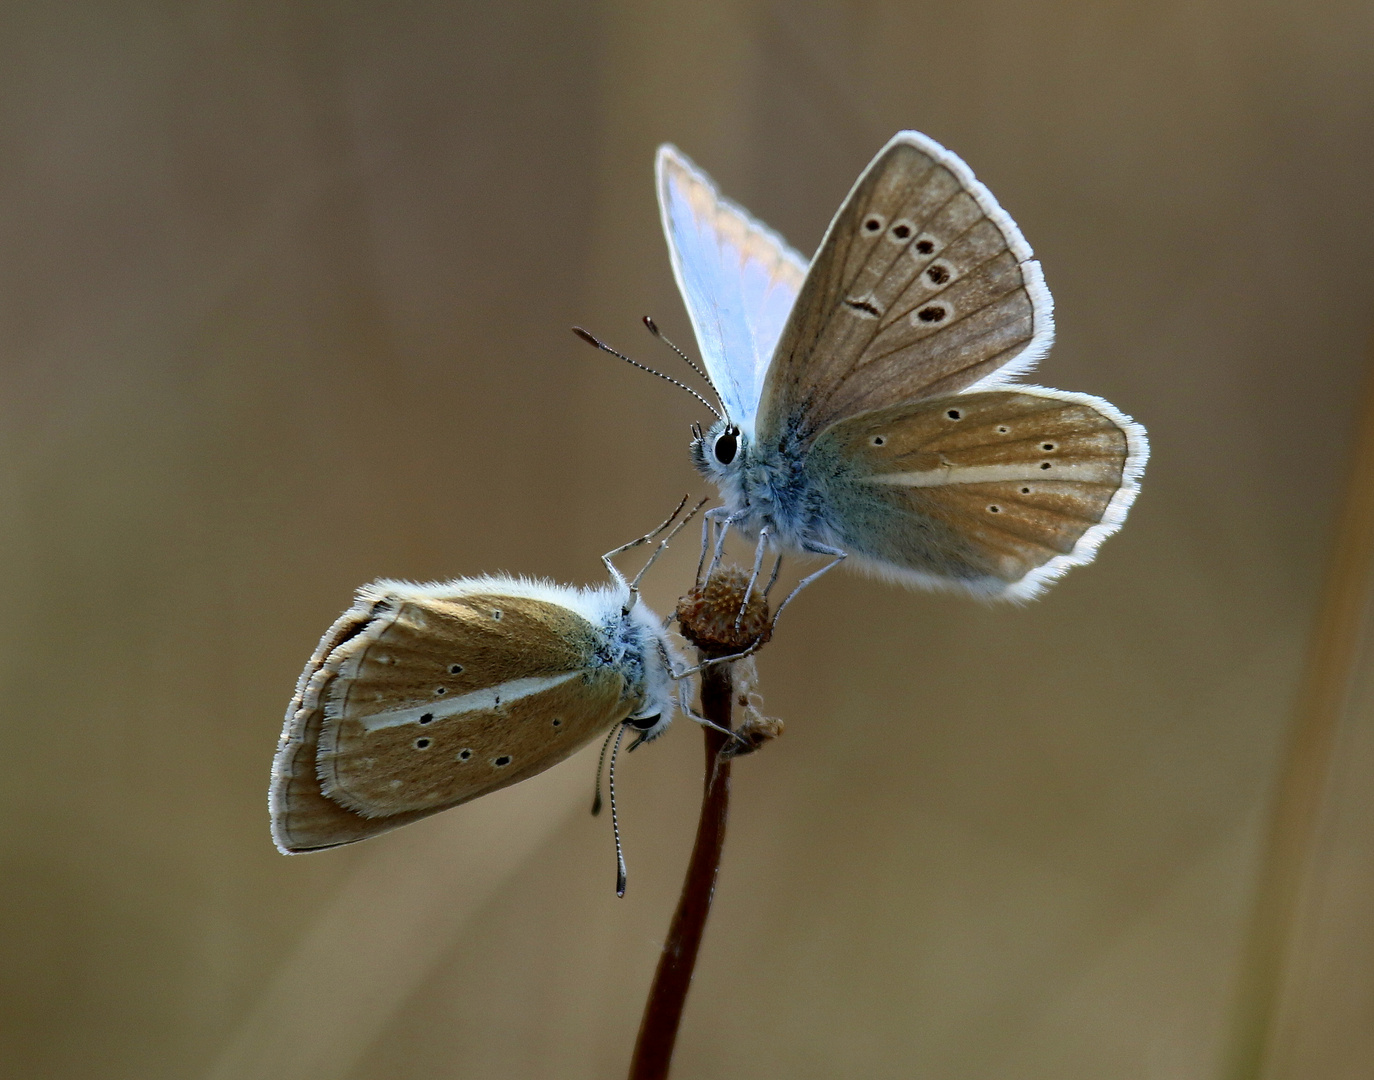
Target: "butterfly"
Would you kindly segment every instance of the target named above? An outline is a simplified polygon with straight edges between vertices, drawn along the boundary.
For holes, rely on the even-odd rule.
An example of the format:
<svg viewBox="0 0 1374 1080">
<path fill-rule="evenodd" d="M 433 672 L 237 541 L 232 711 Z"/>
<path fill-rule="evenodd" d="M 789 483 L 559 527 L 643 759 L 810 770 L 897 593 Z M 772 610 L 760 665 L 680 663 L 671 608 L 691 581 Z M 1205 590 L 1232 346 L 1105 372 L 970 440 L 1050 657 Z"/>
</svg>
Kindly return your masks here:
<svg viewBox="0 0 1374 1080">
<path fill-rule="evenodd" d="M 604 732 L 633 730 L 641 743 L 661 736 L 687 698 L 688 683 L 663 624 L 638 598 L 638 582 L 677 530 L 671 532 L 631 582 L 614 567 L 611 557 L 659 535 L 683 507 L 658 529 L 602 557 L 612 578 L 608 585 L 580 588 L 498 574 L 423 585 L 381 579 L 358 590 L 355 603 L 325 633 L 296 685 L 273 764 L 269 797 L 272 837 L 283 854 L 321 850 L 362 840 L 524 780 L 560 762 Z"/>
<path fill-rule="evenodd" d="M 960 158 L 923 134 L 905 130 L 895 135 L 866 168 L 839 209 L 810 265 L 778 235 L 721 194 L 712 180 L 672 145 L 660 146 L 656 164 L 658 198 L 673 269 L 721 410 L 715 425 L 692 440 L 693 464 L 720 489 L 723 505 L 706 513 L 717 526 L 716 559 L 730 527 L 757 541 L 755 578 L 766 546 L 831 559 L 792 594 L 843 560 L 905 584 L 1026 600 L 1071 567 L 1091 562 L 1100 543 L 1120 527 L 1137 493 L 1149 450 L 1145 429 L 1095 396 L 1013 383 L 1048 351 L 1053 337 L 1052 302 L 1039 265 L 1017 226 Z"/>
</svg>

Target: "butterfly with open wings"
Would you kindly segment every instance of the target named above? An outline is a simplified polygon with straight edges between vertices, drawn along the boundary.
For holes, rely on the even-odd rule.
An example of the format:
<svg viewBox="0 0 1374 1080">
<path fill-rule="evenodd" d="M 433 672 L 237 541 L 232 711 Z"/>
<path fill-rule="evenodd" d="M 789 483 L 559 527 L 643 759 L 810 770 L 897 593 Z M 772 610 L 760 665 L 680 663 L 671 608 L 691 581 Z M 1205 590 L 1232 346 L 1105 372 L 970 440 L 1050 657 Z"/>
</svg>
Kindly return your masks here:
<svg viewBox="0 0 1374 1080">
<path fill-rule="evenodd" d="M 694 464 L 719 487 L 724 504 L 708 513 L 718 525 L 716 553 L 730 527 L 757 541 L 755 576 L 767 547 L 831 558 L 795 591 L 843 560 L 904 583 L 1016 600 L 1029 599 L 1070 567 L 1091 562 L 1099 544 L 1120 527 L 1137 492 L 1149 449 L 1144 428 L 1099 397 L 1010 382 L 1044 357 L 1053 339 L 1052 299 L 1021 231 L 959 157 L 919 132 L 897 133 L 864 171 L 837 213 L 810 265 L 780 237 L 721 194 L 710 178 L 675 148 L 664 144 L 657 155 L 658 197 L 673 268 L 723 415 L 692 443 Z"/>
</svg>

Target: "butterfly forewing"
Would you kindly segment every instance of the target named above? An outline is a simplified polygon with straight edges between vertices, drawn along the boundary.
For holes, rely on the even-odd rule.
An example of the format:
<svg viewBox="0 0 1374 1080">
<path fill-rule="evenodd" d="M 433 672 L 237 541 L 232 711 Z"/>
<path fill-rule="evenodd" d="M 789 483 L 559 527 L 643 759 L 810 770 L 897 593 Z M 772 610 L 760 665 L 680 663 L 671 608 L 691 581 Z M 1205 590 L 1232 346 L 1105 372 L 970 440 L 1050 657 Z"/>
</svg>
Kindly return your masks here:
<svg viewBox="0 0 1374 1080">
<path fill-rule="evenodd" d="M 807 263 L 777 235 L 718 192 L 711 180 L 677 150 L 667 144 L 659 149 L 657 168 L 659 203 L 674 273 L 685 302 L 710 377 L 733 422 L 748 424 L 754 416 L 764 374 L 805 275 Z"/>
<path fill-rule="evenodd" d="M 427 810 L 381 818 L 367 818 L 338 804 L 323 794 L 317 772 L 318 742 L 324 719 L 323 700 L 338 673 L 319 666 L 305 689 L 304 700 L 288 713 L 287 729 L 274 762 L 269 802 L 273 838 L 279 849 L 287 853 L 315 851 L 359 841 L 422 818 L 433 810 Z"/>
<path fill-rule="evenodd" d="M 813 459 L 821 469 L 843 461 L 840 482 L 818 478 L 833 503 L 847 511 L 835 516 L 840 533 L 848 521 L 860 522 L 864 532 L 843 539 L 859 558 L 882 563 L 925 584 L 951 583 L 988 595 L 1029 596 L 1069 566 L 1089 561 L 1098 543 L 1119 526 L 1135 494 L 1146 451 L 1143 430 L 1100 398 L 1020 386 L 1013 390 L 975 391 L 875 410 L 835 423 L 816 440 Z"/>
<path fill-rule="evenodd" d="M 350 608 L 324 635 L 303 672 L 287 712 L 287 719 L 273 765 L 269 801 L 272 835 L 279 849 L 288 853 L 314 851 L 362 840 L 422 817 L 424 813 L 405 814 L 385 819 L 368 819 L 337 804 L 323 795 L 317 772 L 318 742 L 324 719 L 324 702 L 337 676 L 337 663 L 329 664 L 331 655 L 367 628 L 381 605 L 367 599 Z"/>
<path fill-rule="evenodd" d="M 760 440 L 789 432 L 805 444 L 832 422 L 854 413 L 908 400 L 957 392 L 998 373 L 1007 375 L 1024 370 L 1048 348 L 1052 335 L 1051 302 L 1038 267 L 1017 227 L 957 157 L 917 132 L 902 132 L 883 150 L 860 178 L 831 225 L 793 307 L 764 384 L 758 426 Z"/>
<path fill-rule="evenodd" d="M 317 766 L 324 795 L 369 818 L 450 806 L 522 780 L 564 759 L 632 710 L 622 673 L 595 660 L 601 640 L 595 626 L 560 604 L 524 597 L 474 594 L 452 599 L 408 599 L 395 604 L 365 632 L 344 644 L 338 678 L 328 692 Z"/>
</svg>

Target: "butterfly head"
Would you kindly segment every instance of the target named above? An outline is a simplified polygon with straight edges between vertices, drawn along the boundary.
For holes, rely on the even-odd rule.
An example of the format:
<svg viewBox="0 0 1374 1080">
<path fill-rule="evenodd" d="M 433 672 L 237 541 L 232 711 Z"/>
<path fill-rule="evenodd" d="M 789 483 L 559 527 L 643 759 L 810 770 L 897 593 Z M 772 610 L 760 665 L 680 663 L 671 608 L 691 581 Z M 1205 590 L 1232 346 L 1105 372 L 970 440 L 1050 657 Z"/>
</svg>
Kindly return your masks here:
<svg viewBox="0 0 1374 1080">
<path fill-rule="evenodd" d="M 699 472 L 719 485 L 738 470 L 746 457 L 747 437 L 740 427 L 727 419 L 721 419 L 704 433 L 697 427 L 691 450 L 692 459 Z"/>
<path fill-rule="evenodd" d="M 624 722 L 639 734 L 636 743 L 653 740 L 666 731 L 674 716 L 677 702 L 677 693 L 672 676 L 674 668 L 670 643 L 658 617 L 642 603 L 638 603 L 622 616 L 618 635 L 622 651 L 620 665 L 632 692 L 639 699 Z"/>
</svg>

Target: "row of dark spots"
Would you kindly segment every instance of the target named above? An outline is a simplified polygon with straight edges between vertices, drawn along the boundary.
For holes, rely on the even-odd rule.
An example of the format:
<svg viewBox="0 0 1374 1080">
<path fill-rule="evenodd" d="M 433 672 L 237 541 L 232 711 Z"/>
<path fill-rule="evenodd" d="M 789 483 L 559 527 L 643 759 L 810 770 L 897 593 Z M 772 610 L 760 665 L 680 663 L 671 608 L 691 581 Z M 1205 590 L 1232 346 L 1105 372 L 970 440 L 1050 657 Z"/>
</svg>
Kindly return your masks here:
<svg viewBox="0 0 1374 1080">
<path fill-rule="evenodd" d="M 987 510 L 991 513 L 1000 513 L 1002 508 L 998 505 L 994 504 L 988 506 Z M 1024 495 L 1029 495 L 1032 491 L 1031 487 L 1025 486 L 1020 487 L 1020 493 Z"/>
<path fill-rule="evenodd" d="M 935 323 L 943 321 L 949 312 L 946 307 L 939 305 L 928 305 L 918 311 L 917 316 L 920 321 L 927 323 Z M 948 267 L 936 264 L 929 267 L 926 271 L 927 278 L 934 284 L 943 285 L 951 279 L 952 273 Z M 875 234 L 883 228 L 884 220 L 880 215 L 871 215 L 864 222 L 864 230 L 870 234 Z M 904 240 L 911 235 L 911 227 L 905 223 L 899 223 L 893 226 L 892 232 L 897 239 Z M 934 243 L 928 239 L 921 239 L 914 245 L 914 249 L 925 256 L 934 252 Z M 851 307 L 876 316 L 880 314 L 872 305 L 861 301 L 848 301 Z"/>
<path fill-rule="evenodd" d="M 493 759 L 491 763 L 494 767 L 501 768 L 508 766 L 513 758 L 507 754 L 502 754 Z M 472 758 L 472 749 L 465 748 L 456 754 L 456 761 L 466 762 Z M 415 747 L 421 750 L 428 749 L 432 744 L 432 740 L 423 737 L 415 740 Z"/>
<path fill-rule="evenodd" d="M 463 665 L 455 663 L 449 666 L 449 673 L 456 675 L 461 674 L 464 670 Z M 444 686 L 438 686 L 434 691 L 435 696 L 443 696 L 447 694 L 448 688 Z M 422 718 L 420 723 L 427 723 L 434 718 L 430 714 L 426 714 L 428 719 Z"/>
<path fill-rule="evenodd" d="M 883 218 L 878 215 L 871 215 L 864 221 L 864 230 L 870 234 L 876 233 L 883 228 Z M 905 240 L 910 237 L 912 230 L 911 226 L 905 222 L 897 222 L 892 229 L 892 235 L 899 240 Z M 934 243 L 928 239 L 921 239 L 914 245 L 916 250 L 922 254 L 931 254 L 934 249 Z"/>
<path fill-rule="evenodd" d="M 419 716 L 418 723 L 422 725 L 427 725 L 433 722 L 435 718 L 433 713 L 426 713 Z M 551 725 L 556 729 L 561 729 L 563 722 L 561 718 L 554 718 Z M 425 745 L 429 745 L 426 740 Z"/>
<path fill-rule="evenodd" d="M 871 235 L 879 231 L 882 227 L 882 214 L 870 214 L 863 223 L 864 231 Z M 901 240 L 907 239 L 911 234 L 911 226 L 900 220 L 892 229 L 892 235 Z M 915 247 L 925 257 L 937 249 L 932 240 L 916 240 Z"/>
<path fill-rule="evenodd" d="M 414 744 L 417 749 L 428 749 L 432 744 L 432 740 L 426 737 L 421 737 L 416 739 Z M 503 755 L 492 762 L 500 768 L 509 763 L 510 759 L 508 755 Z M 470 749 L 463 749 L 456 757 L 461 761 L 467 761 L 471 756 Z M 431 723 L 434 719 L 433 714 L 427 713 L 420 717 L 419 723 L 424 724 Z M 561 718 L 554 718 L 551 725 L 556 729 L 561 729 L 563 722 Z"/>
</svg>

